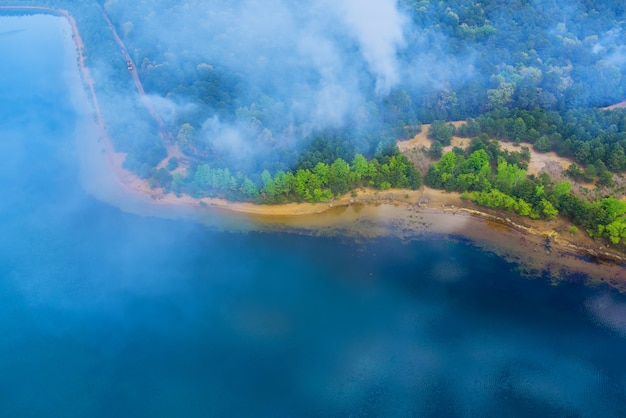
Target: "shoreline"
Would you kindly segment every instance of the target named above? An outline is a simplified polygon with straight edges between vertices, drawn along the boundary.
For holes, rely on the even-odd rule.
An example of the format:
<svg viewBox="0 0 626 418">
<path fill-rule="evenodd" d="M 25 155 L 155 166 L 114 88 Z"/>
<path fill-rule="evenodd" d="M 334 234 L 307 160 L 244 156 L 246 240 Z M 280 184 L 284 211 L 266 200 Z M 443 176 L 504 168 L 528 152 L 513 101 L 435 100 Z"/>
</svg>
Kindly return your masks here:
<svg viewBox="0 0 626 418">
<path fill-rule="evenodd" d="M 357 190 L 357 196 L 346 195 L 327 203 L 291 203 L 280 205 L 262 205 L 250 203 L 232 202 L 217 198 L 195 199 L 189 196 L 178 197 L 173 194 L 151 189 L 146 181 L 140 179 L 122 166 L 125 154 L 115 152 L 107 132 L 95 92 L 95 83 L 84 63 L 83 42 L 74 19 L 68 11 L 36 6 L 5 6 L 0 9 L 35 11 L 66 18 L 72 30 L 72 39 L 76 49 L 81 88 L 84 97 L 73 97 L 84 112 L 83 119 L 96 127 L 98 139 L 92 131 L 86 140 L 77 140 L 81 169 L 87 191 L 96 197 L 125 211 L 145 216 L 190 220 L 223 230 L 273 232 L 299 232 L 314 235 L 342 235 L 359 238 L 394 236 L 404 239 L 414 239 L 430 234 L 442 234 L 451 239 L 461 237 L 518 265 L 530 275 L 546 275 L 557 281 L 573 273 L 583 274 L 588 284 L 606 284 L 626 293 L 626 255 L 601 247 L 583 232 L 578 232 L 576 237 L 568 237 L 565 233 L 569 221 L 559 218 L 552 222 L 528 220 L 512 214 L 492 213 L 462 200 L 459 193 L 449 193 L 424 187 L 417 190 L 398 190 L 380 191 L 365 189 Z M 85 125 L 81 134 L 85 135 L 90 127 Z M 89 112 L 81 107 L 86 104 L 92 108 Z M 545 240 L 550 239 L 548 252 Z"/>
<path fill-rule="evenodd" d="M 360 190 L 356 197 L 347 195 L 328 203 L 291 203 L 280 205 L 263 205 L 233 202 L 215 198 L 195 199 L 189 196 L 177 197 L 171 193 L 165 195 L 149 188 L 146 183 L 133 176 L 135 185 L 145 186 L 136 188 L 123 186 L 133 194 L 142 197 L 161 209 L 172 209 L 179 214 L 176 218 L 189 220 L 222 230 L 237 232 L 285 232 L 319 236 L 337 236 L 358 239 L 366 239 L 390 236 L 405 240 L 421 239 L 441 235 L 446 239 L 468 241 L 473 245 L 495 254 L 516 265 L 528 277 L 545 276 L 555 283 L 562 280 L 581 280 L 592 286 L 606 284 L 626 294 L 626 255 L 602 246 L 581 231 L 572 236 L 567 231 L 572 223 L 560 217 L 550 222 L 533 220 L 486 210 L 461 199 L 459 193 L 450 193 L 421 186 L 420 190 L 396 190 L 392 191 Z M 141 210 L 142 215 L 154 215 Z M 165 215 L 157 209 L 157 216 Z"/>
</svg>

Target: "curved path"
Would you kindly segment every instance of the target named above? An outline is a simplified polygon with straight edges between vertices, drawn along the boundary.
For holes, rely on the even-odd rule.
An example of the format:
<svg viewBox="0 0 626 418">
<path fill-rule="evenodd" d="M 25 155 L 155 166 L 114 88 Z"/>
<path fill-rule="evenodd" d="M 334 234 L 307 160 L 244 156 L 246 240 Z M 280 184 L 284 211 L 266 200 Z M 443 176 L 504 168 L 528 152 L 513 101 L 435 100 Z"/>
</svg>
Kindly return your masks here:
<svg viewBox="0 0 626 418">
<path fill-rule="evenodd" d="M 481 212 L 461 207 L 456 197 L 451 210 L 442 203 L 430 202 L 431 209 L 423 208 L 419 210 L 420 217 L 426 217 L 429 213 L 440 217 L 441 233 L 454 233 L 472 237 L 467 228 L 461 230 L 449 231 L 451 220 L 459 218 L 456 213 L 477 219 L 478 226 L 470 230 L 485 232 L 485 237 L 475 237 L 494 243 L 493 251 L 499 248 L 501 253 L 514 255 L 512 261 L 524 264 L 526 262 L 534 268 L 554 270 L 555 278 L 560 271 L 581 271 L 588 275 L 592 283 L 604 282 L 614 287 L 626 292 L 626 283 L 624 277 L 623 256 L 603 248 L 594 249 L 598 243 L 578 245 L 581 237 L 574 238 L 559 236 L 559 240 L 554 242 L 558 258 L 538 252 L 533 252 L 532 248 L 539 248 L 545 240 L 547 230 L 537 230 L 512 223 L 509 219 L 503 219 Z M 315 218 L 307 217 L 302 225 L 318 229 L 319 212 L 328 212 L 331 224 L 337 224 L 340 231 L 343 225 L 337 222 L 337 214 L 331 213 L 334 208 L 338 208 L 341 215 L 347 207 L 360 203 L 359 209 L 355 211 L 357 219 L 361 218 L 380 221 L 380 216 L 386 216 L 377 211 L 379 200 L 388 201 L 388 208 L 400 211 L 395 220 L 403 223 L 404 228 L 409 228 L 407 222 L 415 222 L 414 215 L 408 213 L 415 208 L 410 202 L 416 202 L 423 191 L 397 191 L 404 196 L 394 196 L 390 193 L 378 197 L 378 192 L 374 191 L 360 193 L 359 199 L 346 198 L 342 201 L 319 205 L 305 204 L 290 204 L 277 207 L 256 205 L 249 203 L 236 203 L 215 199 L 206 198 L 201 201 L 185 196 L 180 199 L 170 194 L 155 199 L 158 203 L 168 205 L 221 208 L 233 212 L 242 212 L 249 217 L 260 216 L 266 221 L 275 217 L 278 223 L 288 228 L 299 215 L 311 214 Z M 38 6 L 0 6 L 0 10 L 4 9 L 37 11 L 67 18 L 73 32 L 74 41 L 77 49 L 79 69 L 91 96 L 97 123 L 110 159 L 113 153 L 95 92 L 94 83 L 84 62 L 84 46 L 74 19 L 68 11 Z M 144 104 L 161 129 L 161 135 L 166 138 L 171 137 L 162 120 L 154 110 L 145 93 L 135 69 L 131 73 Z M 111 22 L 103 11 L 103 15 L 127 59 L 131 60 L 128 53 Z M 579 255 L 595 257 L 610 262 L 600 266 L 585 261 Z M 505 241 L 516 248 L 503 249 L 504 242 L 499 237 L 505 229 L 512 234 L 510 239 Z M 502 230 L 497 237 L 487 227 L 490 222 Z M 146 190 L 134 187 L 126 182 L 122 181 L 125 186 L 135 192 L 146 194 Z M 119 164 L 111 164 L 119 179 L 120 169 Z M 517 244 L 530 242 L 530 247 L 523 249 Z M 365 217 L 364 208 L 373 210 L 373 214 Z M 551 228 L 551 226 L 540 223 L 533 223 L 538 227 Z M 532 256 L 523 262 L 525 251 Z M 429 191 L 429 194 L 436 195 L 439 191 Z M 374 205 L 370 205 L 370 199 L 375 200 Z M 313 218 L 317 221 L 308 225 Z M 367 223 L 367 228 L 371 229 L 371 224 Z"/>
<path fill-rule="evenodd" d="M 137 67 L 133 61 L 123 41 L 119 36 L 116 29 L 103 7 L 98 4 L 102 15 L 111 31 L 116 42 L 120 47 L 127 63 L 132 64 L 132 69 L 129 70 L 134 81 L 135 85 L 144 105 L 159 127 L 161 138 L 173 143 L 173 137 L 163 120 L 155 110 L 145 92 L 137 71 Z"/>
<path fill-rule="evenodd" d="M 102 135 L 108 140 L 108 136 L 106 130 L 95 91 L 95 84 L 85 64 L 84 44 L 78 30 L 76 22 L 72 15 L 67 10 L 41 6 L 0 6 L 0 10 L 28 11 L 41 12 L 66 18 L 70 24 L 73 34 L 73 38 L 77 48 L 79 68 L 85 83 L 89 90 L 94 107 L 96 121 Z M 173 142 L 173 137 L 163 120 L 155 110 L 146 94 L 138 75 L 136 67 L 130 56 L 124 43 L 119 36 L 113 24 L 102 7 L 98 5 L 105 20 L 115 40 L 120 47 L 127 62 L 131 62 L 133 66 L 130 72 L 142 102 L 159 127 L 160 136 L 166 141 Z"/>
</svg>

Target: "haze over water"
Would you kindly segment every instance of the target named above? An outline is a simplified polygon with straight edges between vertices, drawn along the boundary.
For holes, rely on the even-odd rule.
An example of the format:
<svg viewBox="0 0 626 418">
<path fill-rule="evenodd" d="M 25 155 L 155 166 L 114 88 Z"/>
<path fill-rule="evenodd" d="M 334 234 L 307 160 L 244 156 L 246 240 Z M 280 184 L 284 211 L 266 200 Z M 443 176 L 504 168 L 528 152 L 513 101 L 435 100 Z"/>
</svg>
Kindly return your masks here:
<svg viewBox="0 0 626 418">
<path fill-rule="evenodd" d="M 75 59 L 68 59 L 69 27 L 60 17 L 0 17 L 2 67 L 0 81 L 0 374 L 0 416 L 120 417 L 125 416 L 577 416 L 622 416 L 626 414 L 626 298 L 604 288 L 592 289 L 575 284 L 551 285 L 549 278 L 523 279 L 512 265 L 459 239 L 435 238 L 404 243 L 392 238 L 361 241 L 282 234 L 224 232 L 191 223 L 130 214 L 90 196 L 82 187 L 75 134 L 80 119 L 69 98 Z"/>
</svg>

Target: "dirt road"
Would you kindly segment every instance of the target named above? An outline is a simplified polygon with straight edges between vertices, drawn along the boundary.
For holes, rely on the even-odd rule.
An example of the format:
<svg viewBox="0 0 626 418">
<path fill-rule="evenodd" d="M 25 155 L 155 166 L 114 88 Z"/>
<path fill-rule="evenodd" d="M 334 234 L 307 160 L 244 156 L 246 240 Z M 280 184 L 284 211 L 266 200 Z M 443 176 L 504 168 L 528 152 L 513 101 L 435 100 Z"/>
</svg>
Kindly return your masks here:
<svg viewBox="0 0 626 418">
<path fill-rule="evenodd" d="M 119 36 L 115 28 L 115 27 L 103 8 L 99 5 L 102 15 L 111 31 L 116 42 L 120 47 L 126 61 L 126 62 L 130 64 L 129 71 L 134 81 L 135 85 L 144 105 L 153 119 L 154 119 L 159 127 L 159 131 L 162 138 L 170 143 L 173 142 L 173 136 L 160 116 L 155 110 L 152 104 L 146 94 L 137 71 L 137 67 L 131 57 L 123 41 Z"/>
</svg>

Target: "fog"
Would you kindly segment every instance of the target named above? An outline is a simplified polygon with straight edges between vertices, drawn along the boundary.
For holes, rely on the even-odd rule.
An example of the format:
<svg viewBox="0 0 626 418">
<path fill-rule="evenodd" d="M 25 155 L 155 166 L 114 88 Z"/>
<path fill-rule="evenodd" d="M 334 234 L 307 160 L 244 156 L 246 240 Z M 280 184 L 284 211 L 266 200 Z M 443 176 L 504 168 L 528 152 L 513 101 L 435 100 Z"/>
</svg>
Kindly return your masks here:
<svg viewBox="0 0 626 418">
<path fill-rule="evenodd" d="M 399 57 L 407 46 L 407 36 L 414 30 L 408 17 L 393 0 L 360 2 L 356 0 L 299 2 L 273 0 L 269 2 L 245 1 L 227 1 L 207 2 L 198 1 L 143 3 L 131 4 L 121 1 L 107 1 L 103 6 L 120 28 L 149 87 L 153 85 L 152 76 L 166 70 L 180 77 L 165 89 L 171 93 L 152 100 L 175 131 L 182 123 L 191 122 L 204 142 L 219 154 L 244 159 L 263 158 L 265 151 L 301 151 L 305 140 L 312 134 L 347 128 L 362 136 L 377 129 L 382 119 L 371 102 L 380 102 L 402 83 L 444 83 L 435 57 L 426 55 L 431 65 L 420 65 L 419 76 L 414 76 L 416 62 L 405 62 Z M 177 88 L 175 84 L 199 86 L 194 80 L 214 80 L 214 87 L 226 90 L 229 97 L 207 106 Z M 226 111 L 219 104 L 229 101 Z M 209 85 L 208 95 L 217 94 Z"/>
<path fill-rule="evenodd" d="M 340 134 L 355 151 L 371 155 L 379 143 L 390 144 L 402 137 L 393 128 L 411 127 L 437 119 L 466 119 L 501 105 L 541 106 L 549 109 L 604 105 L 623 99 L 624 35 L 619 26 L 620 9 L 607 5 L 600 13 L 584 3 L 555 1 L 523 4 L 516 8 L 466 3 L 449 5 L 390 0 L 255 1 L 251 0 L 185 1 L 161 0 L 134 2 L 106 0 L 103 6 L 125 41 L 153 103 L 176 136 L 182 124 L 191 123 L 197 143 L 217 164 L 254 172 L 264 168 L 293 169 L 315 135 Z M 115 72 L 116 63 L 93 61 L 103 75 Z M 128 125 L 128 112 L 123 112 L 118 119 Z M 118 108 L 114 89 L 110 108 Z M 128 101 L 129 90 L 120 93 L 121 100 Z"/>
<path fill-rule="evenodd" d="M 59 30 L 57 17 L 33 17 L 29 30 L 13 34 L 20 43 L 0 43 L 4 56 L 12 57 L 1 80 L 0 155 L 0 233 L 0 347 L 4 384 L 0 408 L 7 416 L 341 416 L 374 414 L 379 416 L 434 415 L 506 415 L 512 405 L 523 413 L 620 415 L 624 397 L 624 297 L 571 285 L 554 286 L 546 280 L 522 280 L 512 266 L 463 242 L 436 236 L 406 243 L 397 239 L 361 240 L 268 233 L 233 234 L 206 228 L 146 209 L 134 215 L 126 194 L 117 203 L 90 196 L 81 177 L 90 168 L 94 175 L 112 178 L 85 93 L 75 69 L 75 54 L 67 60 L 63 49 L 74 49 L 64 20 Z M 312 131 L 367 118 L 369 101 L 382 101 L 404 82 L 407 66 L 401 55 L 413 37 L 409 20 L 390 3 L 375 14 L 398 18 L 402 31 L 390 31 L 381 43 L 363 34 L 364 18 L 347 3 L 331 7 L 335 14 L 314 21 L 309 16 L 313 6 L 302 5 L 306 18 L 285 5 L 277 12 L 287 20 L 308 21 L 307 37 L 276 40 L 307 51 L 276 64 L 295 72 L 274 76 L 268 66 L 261 69 L 256 88 L 249 77 L 238 104 L 268 88 L 277 88 L 282 105 L 274 103 L 273 116 L 291 118 L 294 145 L 300 143 L 305 127 Z M 128 137 L 159 136 L 131 82 L 116 79 L 97 88 L 112 131 Z M 250 128 L 216 111 L 202 116 L 199 129 L 240 150 L 248 144 Z M 176 95 L 165 97 L 152 93 L 151 102 L 171 125 L 201 106 Z M 93 57 L 92 76 L 104 80 L 125 60 L 102 62 Z M 227 67 L 205 54 L 191 65 L 189 73 Z M 256 67 L 235 54 L 229 57 L 238 72 Z M 433 70 L 424 74 L 452 91 L 453 84 Z M 248 145 L 249 158 L 258 158 L 257 145 Z M 172 63 L 184 70 L 185 61 L 172 55 Z M 286 130 L 275 133 L 275 141 L 287 138 Z M 602 327 L 587 319 L 585 306 Z M 247 38 L 262 45 L 263 40 L 249 33 Z M 413 59 L 439 55 L 433 50 Z M 332 101 L 338 113 L 322 105 Z M 316 69 L 302 74 L 305 64 Z M 169 41 L 161 34 L 154 43 Z M 266 31 L 281 31 L 266 23 Z M 166 9 L 160 22 L 168 23 Z M 462 58 L 471 63 L 472 52 Z M 87 157 L 83 145 L 91 146 Z"/>
</svg>

